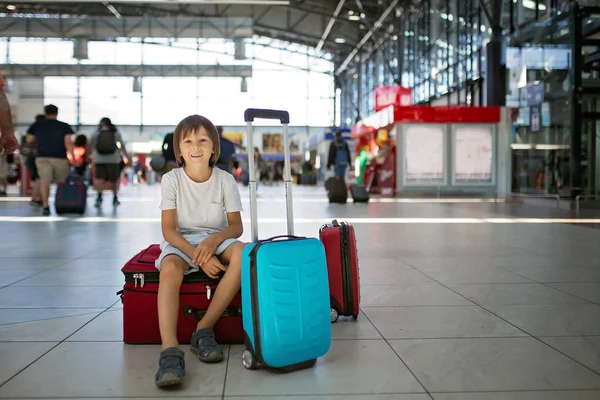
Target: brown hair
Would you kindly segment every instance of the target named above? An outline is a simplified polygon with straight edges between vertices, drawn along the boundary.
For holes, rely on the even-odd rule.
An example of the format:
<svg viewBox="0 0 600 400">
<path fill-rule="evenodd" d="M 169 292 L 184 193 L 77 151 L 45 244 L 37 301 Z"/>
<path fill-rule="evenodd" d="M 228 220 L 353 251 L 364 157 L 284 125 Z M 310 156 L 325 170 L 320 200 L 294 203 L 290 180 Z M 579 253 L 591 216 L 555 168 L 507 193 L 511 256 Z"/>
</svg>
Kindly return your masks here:
<svg viewBox="0 0 600 400">
<path fill-rule="evenodd" d="M 212 168 L 220 157 L 220 138 L 216 128 L 211 121 L 204 117 L 199 115 L 191 115 L 182 120 L 177 126 L 174 132 L 173 144 L 175 156 L 180 167 L 185 166 L 185 161 L 182 156 L 179 145 L 180 141 L 186 138 L 187 136 L 196 132 L 202 127 L 205 129 L 208 136 L 213 141 L 213 152 L 209 161 L 209 166 Z"/>
</svg>

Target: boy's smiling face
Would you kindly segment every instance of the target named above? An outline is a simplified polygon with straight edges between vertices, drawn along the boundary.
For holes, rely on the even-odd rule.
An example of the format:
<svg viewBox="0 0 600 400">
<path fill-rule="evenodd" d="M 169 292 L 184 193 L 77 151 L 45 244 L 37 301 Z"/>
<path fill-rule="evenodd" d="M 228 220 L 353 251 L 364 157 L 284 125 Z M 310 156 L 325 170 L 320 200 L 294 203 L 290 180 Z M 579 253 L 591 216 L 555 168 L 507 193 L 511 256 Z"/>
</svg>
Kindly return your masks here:
<svg viewBox="0 0 600 400">
<path fill-rule="evenodd" d="M 181 153 L 185 161 L 186 165 L 203 164 L 208 165 L 211 157 L 213 153 L 214 145 L 204 127 L 200 126 L 199 129 L 183 137 L 179 145 Z"/>
</svg>

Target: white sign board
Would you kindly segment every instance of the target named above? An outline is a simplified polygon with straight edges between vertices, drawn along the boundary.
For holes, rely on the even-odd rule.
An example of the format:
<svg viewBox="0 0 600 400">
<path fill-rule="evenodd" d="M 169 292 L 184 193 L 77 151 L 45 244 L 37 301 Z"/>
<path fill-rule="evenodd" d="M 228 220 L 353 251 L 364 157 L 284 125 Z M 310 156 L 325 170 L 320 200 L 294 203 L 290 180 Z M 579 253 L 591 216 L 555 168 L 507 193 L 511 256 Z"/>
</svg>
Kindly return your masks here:
<svg viewBox="0 0 600 400">
<path fill-rule="evenodd" d="M 444 183 L 444 131 L 441 127 L 421 125 L 408 126 L 405 132 L 405 183 Z"/>
<path fill-rule="evenodd" d="M 457 127 L 455 131 L 454 138 L 455 142 L 454 146 L 455 152 L 454 156 L 455 162 L 454 181 L 458 183 L 492 183 L 493 177 L 493 135 L 491 127 Z"/>
</svg>

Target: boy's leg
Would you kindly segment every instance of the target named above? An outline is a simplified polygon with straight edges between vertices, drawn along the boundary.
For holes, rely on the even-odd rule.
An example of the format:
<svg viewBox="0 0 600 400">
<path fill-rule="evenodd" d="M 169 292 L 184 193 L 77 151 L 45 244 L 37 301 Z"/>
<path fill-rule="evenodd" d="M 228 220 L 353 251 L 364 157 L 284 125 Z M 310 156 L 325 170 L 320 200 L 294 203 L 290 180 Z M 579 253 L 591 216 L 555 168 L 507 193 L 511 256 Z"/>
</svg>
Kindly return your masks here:
<svg viewBox="0 0 600 400">
<path fill-rule="evenodd" d="M 162 347 L 159 362 L 158 370 L 155 376 L 156 385 L 160 387 L 165 387 L 180 384 L 185 374 L 185 368 L 184 353 L 178 348 L 179 344 L 177 340 L 177 322 L 179 303 L 179 293 L 184 274 L 189 267 L 185 261 L 180 257 L 176 255 L 167 255 L 161 262 L 160 280 L 158 294 L 158 303 L 159 325 L 162 343 Z"/>
<path fill-rule="evenodd" d="M 215 292 L 209 307 L 204 317 L 197 323 L 197 329 L 208 328 L 212 328 L 224 311 L 229 305 L 235 295 L 239 292 L 241 283 L 241 257 L 245 244 L 241 242 L 235 242 L 228 246 L 219 256 L 219 258 L 223 264 L 229 264 L 226 272 L 220 282 Z"/>
<path fill-rule="evenodd" d="M 222 361 L 224 357 L 223 351 L 216 341 L 214 335 L 212 328 L 240 289 L 241 273 L 241 256 L 245 244 L 239 242 L 235 242 L 230 245 L 220 254 L 219 258 L 223 264 L 229 263 L 229 267 L 220 282 L 216 290 L 212 301 L 204 317 L 198 322 L 197 327 L 192 336 L 191 350 L 198 356 L 201 361 L 210 363 Z"/>
<path fill-rule="evenodd" d="M 162 260 L 161 264 L 160 279 L 158 293 L 158 304 L 159 326 L 162 342 L 162 350 L 172 347 L 179 347 L 176 333 L 177 329 L 177 319 L 179 312 L 179 297 L 180 289 L 185 272 L 190 267 L 182 258 L 176 255 L 168 255 Z"/>
</svg>

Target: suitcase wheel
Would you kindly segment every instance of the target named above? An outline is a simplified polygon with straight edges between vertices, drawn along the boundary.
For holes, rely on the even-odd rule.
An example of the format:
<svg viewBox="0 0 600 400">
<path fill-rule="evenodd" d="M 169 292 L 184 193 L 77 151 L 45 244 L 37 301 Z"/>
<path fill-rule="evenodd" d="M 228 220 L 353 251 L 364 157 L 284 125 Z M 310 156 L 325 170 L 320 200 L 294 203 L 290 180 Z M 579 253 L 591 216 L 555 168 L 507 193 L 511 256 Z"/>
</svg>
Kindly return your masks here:
<svg viewBox="0 0 600 400">
<path fill-rule="evenodd" d="M 358 319 L 358 315 L 353 315 L 353 319 L 356 320 Z"/>
<path fill-rule="evenodd" d="M 333 308 L 330 308 L 330 319 L 331 323 L 333 323 L 337 321 L 339 317 L 339 314 L 337 310 Z"/>
<path fill-rule="evenodd" d="M 242 360 L 243 366 L 247 369 L 251 370 L 256 369 L 257 365 L 257 360 L 253 353 L 248 349 L 245 349 L 242 354 Z"/>
</svg>

